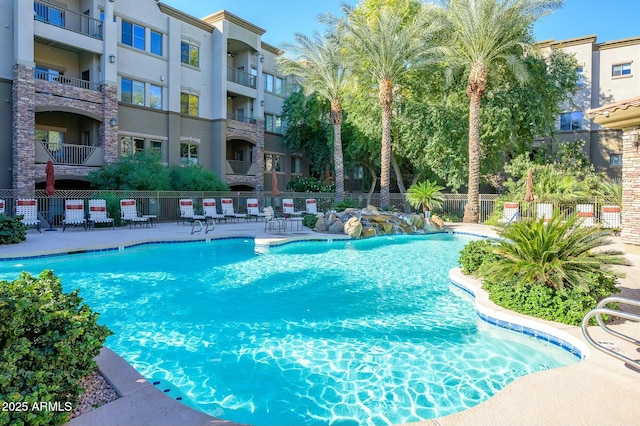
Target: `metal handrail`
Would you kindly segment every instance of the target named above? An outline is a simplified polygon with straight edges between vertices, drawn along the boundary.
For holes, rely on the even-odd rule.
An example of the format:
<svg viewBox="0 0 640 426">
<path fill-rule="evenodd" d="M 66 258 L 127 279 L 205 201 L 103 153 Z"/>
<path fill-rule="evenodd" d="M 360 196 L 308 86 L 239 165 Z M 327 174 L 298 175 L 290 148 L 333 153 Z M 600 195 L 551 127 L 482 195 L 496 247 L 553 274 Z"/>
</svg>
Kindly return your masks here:
<svg viewBox="0 0 640 426">
<path fill-rule="evenodd" d="M 56 26 L 100 40 L 103 40 L 103 26 L 102 21 L 91 17 L 53 4 L 45 1 L 34 0 L 34 20 L 39 21 Z"/>
<path fill-rule="evenodd" d="M 640 361 L 634 360 L 626 356 L 612 350 L 608 348 L 601 343 L 594 340 L 588 330 L 588 324 L 591 318 L 595 317 L 599 327 L 608 333 L 621 339 L 634 344 L 640 347 L 640 341 L 631 337 L 615 331 L 608 327 L 602 319 L 601 315 L 608 315 L 623 318 L 628 320 L 640 322 L 640 315 L 603 307 L 608 304 L 618 302 L 640 307 L 640 301 L 616 296 L 612 296 L 602 300 L 597 304 L 596 308 L 587 313 L 583 319 L 582 324 L 582 332 L 587 342 L 599 350 L 622 361 L 640 369 Z"/>
</svg>

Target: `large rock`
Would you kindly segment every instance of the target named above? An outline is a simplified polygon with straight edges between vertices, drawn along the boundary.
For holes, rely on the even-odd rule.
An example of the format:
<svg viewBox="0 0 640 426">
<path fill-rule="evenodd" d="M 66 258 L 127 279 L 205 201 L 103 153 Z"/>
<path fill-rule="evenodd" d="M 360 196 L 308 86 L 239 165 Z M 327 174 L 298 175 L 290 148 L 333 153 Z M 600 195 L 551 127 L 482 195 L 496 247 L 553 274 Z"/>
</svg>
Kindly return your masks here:
<svg viewBox="0 0 640 426">
<path fill-rule="evenodd" d="M 339 220 L 334 220 L 336 221 L 332 222 L 329 228 L 329 233 L 334 234 L 343 234 L 344 232 L 344 224 Z"/>
<path fill-rule="evenodd" d="M 444 230 L 444 223 L 442 219 L 439 216 L 435 215 L 431 217 L 433 223 L 439 227 L 441 231 L 443 228 Z"/>
<path fill-rule="evenodd" d="M 355 239 L 359 238 L 361 236 L 363 227 L 361 221 L 356 217 L 352 217 L 344 224 L 344 232 L 352 238 Z"/>
</svg>

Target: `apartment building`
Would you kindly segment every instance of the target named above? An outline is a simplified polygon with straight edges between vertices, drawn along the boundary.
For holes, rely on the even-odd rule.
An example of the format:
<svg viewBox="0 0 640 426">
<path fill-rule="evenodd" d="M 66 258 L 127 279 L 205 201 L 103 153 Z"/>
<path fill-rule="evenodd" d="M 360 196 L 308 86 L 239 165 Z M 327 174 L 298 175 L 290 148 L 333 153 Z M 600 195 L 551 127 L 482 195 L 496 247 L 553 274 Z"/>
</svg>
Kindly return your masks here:
<svg viewBox="0 0 640 426">
<path fill-rule="evenodd" d="M 70 189 L 87 187 L 86 177 L 89 172 L 122 156 L 145 150 L 157 152 L 167 165 L 199 164 L 214 171 L 235 190 L 262 191 L 271 189 L 271 171 L 276 170 L 281 191 L 289 179 L 309 169 L 304 156 L 288 153 L 282 145 L 282 123 L 280 115 L 286 93 L 287 79 L 275 70 L 276 59 L 282 52 L 261 40 L 264 30 L 224 10 L 199 19 L 155 0 L 0 0 L 0 5 L 5 12 L 0 18 L 0 50 L 5 53 L 0 59 L 0 186 L 28 193 L 44 185 L 47 160 L 55 163 L 57 185 Z"/>
<path fill-rule="evenodd" d="M 598 43 L 596 35 L 560 41 L 549 40 L 537 43 L 543 50 L 560 49 L 575 56 L 578 63 L 579 90 L 573 98 L 563 106 L 563 112 L 557 121 L 562 139 L 567 141 L 581 139 L 586 142 L 584 149 L 597 171 L 604 172 L 611 178 L 622 179 L 622 131 L 605 128 L 588 119 L 586 111 L 614 103 L 640 95 L 640 37 Z"/>
</svg>

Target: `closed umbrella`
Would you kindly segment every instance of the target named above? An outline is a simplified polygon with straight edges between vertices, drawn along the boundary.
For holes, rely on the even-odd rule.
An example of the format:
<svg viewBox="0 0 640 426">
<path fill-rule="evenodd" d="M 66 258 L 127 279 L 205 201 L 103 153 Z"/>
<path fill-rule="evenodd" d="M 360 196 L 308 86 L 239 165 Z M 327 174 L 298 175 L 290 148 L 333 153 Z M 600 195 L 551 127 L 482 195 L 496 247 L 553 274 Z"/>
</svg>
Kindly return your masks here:
<svg viewBox="0 0 640 426">
<path fill-rule="evenodd" d="M 528 170 L 528 174 L 526 184 L 526 191 L 524 201 L 529 202 L 530 202 L 534 201 L 533 188 L 533 172 L 531 168 Z"/>
<path fill-rule="evenodd" d="M 527 208 L 526 217 L 533 217 L 532 207 L 531 203 L 535 200 L 533 192 L 533 171 L 531 168 L 528 170 L 528 174 L 526 182 L 526 188 L 524 200 L 527 204 Z"/>
<path fill-rule="evenodd" d="M 272 169 L 272 196 L 275 197 L 279 196 L 280 194 L 279 190 L 278 189 L 278 181 L 275 169 Z"/>
<path fill-rule="evenodd" d="M 50 160 L 48 160 L 45 170 L 46 176 L 46 184 L 45 193 L 48 197 L 54 195 L 55 191 L 55 178 L 53 162 Z"/>
<path fill-rule="evenodd" d="M 46 178 L 46 183 L 45 194 L 50 197 L 55 194 L 55 178 L 53 162 L 50 160 L 48 160 L 45 170 Z M 53 200 L 49 200 L 49 229 L 46 231 L 53 231 L 57 230 L 53 227 Z"/>
</svg>

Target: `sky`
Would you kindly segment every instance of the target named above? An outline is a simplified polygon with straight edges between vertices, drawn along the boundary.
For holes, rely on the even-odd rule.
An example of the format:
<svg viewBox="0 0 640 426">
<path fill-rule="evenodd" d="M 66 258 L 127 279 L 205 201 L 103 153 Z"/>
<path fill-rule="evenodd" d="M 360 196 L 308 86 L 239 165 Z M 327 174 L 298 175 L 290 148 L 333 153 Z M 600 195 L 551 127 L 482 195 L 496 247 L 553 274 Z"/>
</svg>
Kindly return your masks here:
<svg viewBox="0 0 640 426">
<path fill-rule="evenodd" d="M 293 43 L 296 32 L 311 36 L 316 32 L 321 32 L 323 28 L 317 21 L 318 14 L 329 12 L 337 16 L 341 16 L 341 4 L 346 3 L 352 5 L 358 4 L 356 0 L 161 0 L 162 2 L 193 16 L 200 18 L 223 9 L 266 30 L 261 40 L 276 47 L 281 47 L 285 43 Z M 637 24 L 640 13 L 640 0 L 564 0 L 564 6 L 540 20 L 534 27 L 534 34 L 537 41 L 553 39 L 557 41 L 596 34 L 598 43 L 640 36 L 640 29 Z"/>
</svg>

